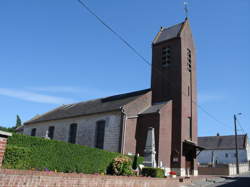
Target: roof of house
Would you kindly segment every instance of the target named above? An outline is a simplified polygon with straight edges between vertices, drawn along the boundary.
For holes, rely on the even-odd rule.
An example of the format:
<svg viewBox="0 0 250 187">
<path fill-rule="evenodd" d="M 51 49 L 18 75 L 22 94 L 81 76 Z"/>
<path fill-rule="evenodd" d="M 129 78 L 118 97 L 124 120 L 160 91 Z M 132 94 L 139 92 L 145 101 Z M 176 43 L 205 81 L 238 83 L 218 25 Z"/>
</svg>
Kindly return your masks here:
<svg viewBox="0 0 250 187">
<path fill-rule="evenodd" d="M 235 149 L 235 137 L 234 135 L 231 135 L 227 136 L 212 136 L 202 137 L 198 137 L 198 145 L 205 148 L 206 149 L 214 150 L 221 149 Z M 238 135 L 237 138 L 238 148 L 240 149 L 244 149 L 246 145 L 247 137 L 247 135 Z"/>
<path fill-rule="evenodd" d="M 53 120 L 63 119 L 67 118 L 80 116 L 93 114 L 118 110 L 123 106 L 130 102 L 134 100 L 138 97 L 147 93 L 151 90 L 150 89 L 146 89 L 144 90 L 143 90 L 112 96 L 104 98 L 101 98 L 93 100 L 82 102 L 67 105 L 63 105 L 57 108 L 42 115 L 38 116 L 37 116 L 26 122 L 25 121 L 25 125 L 29 124 L 34 123 Z"/>
<path fill-rule="evenodd" d="M 147 114 L 160 112 L 158 111 L 168 102 L 159 102 L 161 103 L 156 103 L 150 106 L 144 111 L 140 114 Z"/>
<path fill-rule="evenodd" d="M 185 21 L 183 22 L 170 27 L 165 28 L 161 28 L 161 29 L 157 35 L 153 42 L 153 44 L 161 43 L 161 42 L 175 38 L 179 36 L 179 32 L 180 33 L 185 22 Z"/>
</svg>

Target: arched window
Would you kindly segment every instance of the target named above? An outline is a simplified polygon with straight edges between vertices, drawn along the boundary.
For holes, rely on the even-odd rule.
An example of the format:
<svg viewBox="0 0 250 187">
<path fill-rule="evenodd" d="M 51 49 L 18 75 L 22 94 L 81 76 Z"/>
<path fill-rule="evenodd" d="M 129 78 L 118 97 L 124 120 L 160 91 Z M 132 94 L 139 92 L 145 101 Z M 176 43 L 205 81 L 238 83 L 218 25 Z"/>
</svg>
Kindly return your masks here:
<svg viewBox="0 0 250 187">
<path fill-rule="evenodd" d="M 69 137 L 68 142 L 70 143 L 74 143 L 72 144 L 76 143 L 76 139 L 77 129 L 77 125 L 78 124 L 74 123 L 70 125 L 69 133 Z"/>
<path fill-rule="evenodd" d="M 103 149 L 104 145 L 105 128 L 105 121 L 103 120 L 99 121 L 96 123 L 96 146 L 95 146 L 96 148 Z"/>
</svg>

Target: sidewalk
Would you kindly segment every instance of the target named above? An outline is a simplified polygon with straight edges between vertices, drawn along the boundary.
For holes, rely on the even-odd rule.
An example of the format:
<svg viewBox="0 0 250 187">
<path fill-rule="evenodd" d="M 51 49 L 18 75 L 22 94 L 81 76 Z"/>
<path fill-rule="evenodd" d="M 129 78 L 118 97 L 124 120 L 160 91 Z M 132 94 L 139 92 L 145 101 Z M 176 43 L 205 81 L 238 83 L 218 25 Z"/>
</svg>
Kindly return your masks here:
<svg viewBox="0 0 250 187">
<path fill-rule="evenodd" d="M 180 186 L 182 187 L 205 187 L 207 186 L 212 187 L 219 186 L 223 185 L 223 186 L 227 185 L 229 187 L 237 187 L 250 186 L 250 172 L 246 172 L 248 173 L 243 173 L 239 175 L 233 176 L 205 176 L 201 175 L 197 177 L 193 177 L 189 180 L 191 180 L 189 184 L 184 184 Z"/>
</svg>

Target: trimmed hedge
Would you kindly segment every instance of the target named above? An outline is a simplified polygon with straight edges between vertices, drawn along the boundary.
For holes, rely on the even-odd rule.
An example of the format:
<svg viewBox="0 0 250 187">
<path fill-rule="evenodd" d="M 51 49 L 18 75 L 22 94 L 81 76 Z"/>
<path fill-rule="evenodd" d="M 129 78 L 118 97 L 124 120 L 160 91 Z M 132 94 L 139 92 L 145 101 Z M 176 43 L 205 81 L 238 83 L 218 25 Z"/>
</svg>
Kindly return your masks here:
<svg viewBox="0 0 250 187">
<path fill-rule="evenodd" d="M 149 176 L 151 177 L 162 178 L 166 177 L 164 175 L 164 170 L 160 168 L 144 167 L 142 170 L 142 175 L 145 176 L 149 177 Z"/>
<path fill-rule="evenodd" d="M 5 168 L 14 169 L 29 169 L 30 167 L 30 154 L 31 152 L 29 148 L 19 147 L 11 145 L 8 145 L 5 152 L 4 159 L 4 166 Z"/>
<path fill-rule="evenodd" d="M 46 170 L 62 172 L 68 172 L 87 173 L 91 174 L 96 173 L 106 173 L 107 168 L 115 157 L 121 156 L 121 154 L 84 146 L 53 140 L 48 140 L 43 138 L 35 137 L 28 136 L 19 134 L 13 134 L 13 136 L 9 137 L 7 147 L 6 153 L 4 159 L 3 166 L 4 168 L 23 169 L 27 169 Z"/>
</svg>

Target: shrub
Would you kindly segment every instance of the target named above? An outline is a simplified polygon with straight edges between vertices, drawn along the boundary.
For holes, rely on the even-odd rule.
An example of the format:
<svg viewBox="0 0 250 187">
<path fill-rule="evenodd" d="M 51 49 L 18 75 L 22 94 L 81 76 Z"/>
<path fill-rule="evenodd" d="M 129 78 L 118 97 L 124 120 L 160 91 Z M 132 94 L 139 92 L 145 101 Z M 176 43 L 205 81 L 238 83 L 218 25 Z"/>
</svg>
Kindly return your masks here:
<svg viewBox="0 0 250 187">
<path fill-rule="evenodd" d="M 159 178 L 164 178 L 164 170 L 160 168 L 144 167 L 142 170 L 142 175 L 144 176 L 146 176 L 149 177 L 147 176 Z"/>
<path fill-rule="evenodd" d="M 104 150 L 73 144 L 68 143 L 60 141 L 44 139 L 45 138 L 34 137 L 18 134 L 13 133 L 14 135 L 8 138 L 7 150 L 5 156 L 3 166 L 4 168 L 23 169 L 30 169 L 34 168 L 37 170 L 46 170 L 62 172 L 68 172 L 87 173 L 91 174 L 96 173 L 106 173 L 107 167 L 109 166 L 113 159 L 122 155 L 119 153 L 109 152 Z M 141 158 L 138 159 L 142 160 Z"/>
<path fill-rule="evenodd" d="M 30 156 L 29 156 L 31 152 L 30 149 L 22 147 L 13 146 L 9 145 L 7 147 L 5 152 L 3 166 L 4 164 L 5 168 L 22 169 L 29 169 L 30 167 Z"/>
<path fill-rule="evenodd" d="M 109 167 L 109 174 L 116 175 L 122 175 L 129 176 L 134 175 L 134 173 L 132 169 L 132 162 L 130 158 L 125 156 L 121 156 L 114 158 L 111 163 Z"/>
</svg>

